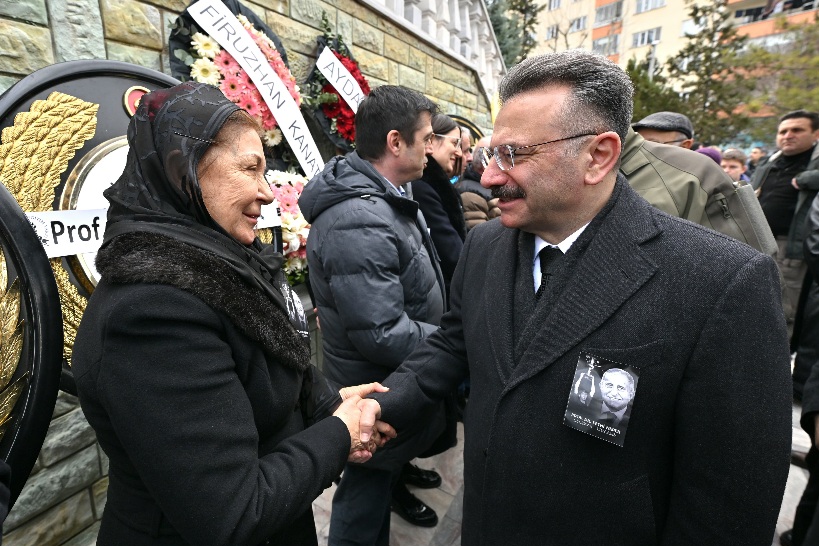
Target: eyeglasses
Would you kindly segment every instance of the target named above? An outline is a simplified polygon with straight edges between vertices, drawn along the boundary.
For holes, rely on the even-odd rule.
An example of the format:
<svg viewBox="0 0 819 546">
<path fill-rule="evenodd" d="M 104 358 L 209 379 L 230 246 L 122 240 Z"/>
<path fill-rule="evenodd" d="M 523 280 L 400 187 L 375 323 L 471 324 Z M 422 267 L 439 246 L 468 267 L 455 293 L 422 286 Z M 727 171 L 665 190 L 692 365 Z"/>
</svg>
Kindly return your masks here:
<svg viewBox="0 0 819 546">
<path fill-rule="evenodd" d="M 434 136 L 444 139 L 450 139 L 456 148 L 460 148 L 461 142 L 461 137 L 454 137 L 446 135 L 439 134 L 433 133 L 433 137 Z"/>
<path fill-rule="evenodd" d="M 481 163 L 485 169 L 489 166 L 490 159 L 494 156 L 498 166 L 503 171 L 508 171 L 515 167 L 514 158 L 517 151 L 520 150 L 573 139 L 589 136 L 596 136 L 598 133 L 585 133 L 548 141 L 542 143 L 516 147 L 509 145 L 500 145 L 495 147 L 494 151 L 488 147 L 484 147 L 480 148 Z"/>
</svg>

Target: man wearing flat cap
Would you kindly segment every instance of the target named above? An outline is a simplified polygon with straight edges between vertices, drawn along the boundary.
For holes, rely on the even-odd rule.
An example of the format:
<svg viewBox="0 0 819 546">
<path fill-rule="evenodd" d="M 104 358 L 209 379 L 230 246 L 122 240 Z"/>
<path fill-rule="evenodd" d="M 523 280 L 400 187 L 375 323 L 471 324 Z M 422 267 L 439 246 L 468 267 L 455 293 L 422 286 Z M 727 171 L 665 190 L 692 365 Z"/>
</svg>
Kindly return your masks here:
<svg viewBox="0 0 819 546">
<path fill-rule="evenodd" d="M 688 117 L 680 113 L 664 111 L 651 114 L 631 126 L 646 140 L 663 144 L 667 144 L 688 149 L 692 148 L 694 132 L 692 124 Z"/>
<path fill-rule="evenodd" d="M 704 155 L 690 151 L 694 133 L 690 120 L 684 115 L 673 112 L 656 112 L 633 124 L 628 131 L 621 155 L 620 169 L 633 189 L 655 207 L 669 214 L 700 224 L 746 243 L 764 253 L 774 256 L 778 246 L 751 187 L 736 186 L 721 167 Z"/>
</svg>

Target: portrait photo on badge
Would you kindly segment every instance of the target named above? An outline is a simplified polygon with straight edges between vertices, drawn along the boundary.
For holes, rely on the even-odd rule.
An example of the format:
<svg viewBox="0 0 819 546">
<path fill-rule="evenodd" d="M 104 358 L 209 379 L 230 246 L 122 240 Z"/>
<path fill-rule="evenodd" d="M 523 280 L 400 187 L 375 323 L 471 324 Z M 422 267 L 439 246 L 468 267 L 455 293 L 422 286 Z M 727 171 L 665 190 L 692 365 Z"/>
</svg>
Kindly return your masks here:
<svg viewBox="0 0 819 546">
<path fill-rule="evenodd" d="M 564 416 L 564 424 L 572 428 L 614 444 L 623 446 L 639 379 L 639 369 L 633 366 L 619 363 L 581 351 L 568 397 L 567 406 Z"/>
</svg>

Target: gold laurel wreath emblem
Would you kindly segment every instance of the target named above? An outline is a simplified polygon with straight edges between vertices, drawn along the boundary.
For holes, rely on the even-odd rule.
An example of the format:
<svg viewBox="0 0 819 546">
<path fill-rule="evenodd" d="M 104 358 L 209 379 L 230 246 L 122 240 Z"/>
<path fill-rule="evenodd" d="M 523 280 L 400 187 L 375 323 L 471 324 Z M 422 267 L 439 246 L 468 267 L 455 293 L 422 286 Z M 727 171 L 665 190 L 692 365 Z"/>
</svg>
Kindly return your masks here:
<svg viewBox="0 0 819 546">
<path fill-rule="evenodd" d="M 3 129 L 0 141 L 0 180 L 12 194 L 25 212 L 39 212 L 51 210 L 55 195 L 55 188 L 61 183 L 61 175 L 74 155 L 95 132 L 97 120 L 96 115 L 99 106 L 60 92 L 53 92 L 44 100 L 35 101 L 30 110 L 16 115 L 12 126 Z M 71 282 L 68 272 L 64 269 L 60 258 L 52 258 L 50 262 L 58 288 L 62 312 L 64 332 L 63 356 L 70 365 L 74 341 L 87 301 Z M 0 321 L 5 325 L 9 320 L 4 306 L 0 314 Z M 0 410 L 4 402 L 0 395 Z M 3 282 L 0 289 L 6 288 Z"/>
<path fill-rule="evenodd" d="M 2 439 L 11 416 L 12 410 L 23 389 L 27 382 L 28 376 L 27 372 L 10 384 L 19 364 L 23 343 L 23 332 L 25 321 L 20 319 L 21 297 L 19 280 L 15 279 L 8 289 L 8 276 L 5 257 L 4 253 L 0 250 L 0 439 Z"/>
</svg>

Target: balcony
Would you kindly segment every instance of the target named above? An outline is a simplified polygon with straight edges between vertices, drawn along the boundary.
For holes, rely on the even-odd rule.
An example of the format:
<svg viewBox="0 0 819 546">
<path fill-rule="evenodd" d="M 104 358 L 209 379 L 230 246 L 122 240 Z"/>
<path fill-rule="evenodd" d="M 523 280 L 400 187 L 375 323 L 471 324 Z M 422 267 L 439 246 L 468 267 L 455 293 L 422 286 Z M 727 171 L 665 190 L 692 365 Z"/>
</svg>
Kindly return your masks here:
<svg viewBox="0 0 819 546">
<path fill-rule="evenodd" d="M 500 49 L 497 43 L 484 0 L 360 0 L 363 4 L 381 13 L 413 34 L 476 71 L 479 77 L 485 95 L 490 102 L 506 70 Z"/>
<path fill-rule="evenodd" d="M 810 2 L 804 6 L 811 5 L 809 10 L 800 9 L 783 12 L 753 21 L 743 23 L 737 20 L 737 32 L 741 35 L 745 35 L 752 39 L 779 34 L 783 31 L 778 23 L 783 19 L 789 24 L 793 25 L 803 23 L 810 23 L 814 21 L 819 11 L 812 6 L 813 2 Z"/>
<path fill-rule="evenodd" d="M 764 0 L 729 0 L 728 4 L 731 10 L 735 12 L 742 12 L 742 15 L 735 18 L 735 25 L 741 25 L 755 23 L 760 21 L 773 20 L 777 17 L 782 16 L 789 17 L 815 11 L 819 6 L 819 0 L 781 0 L 775 3 L 771 9 L 766 10 L 767 2 Z"/>
</svg>

